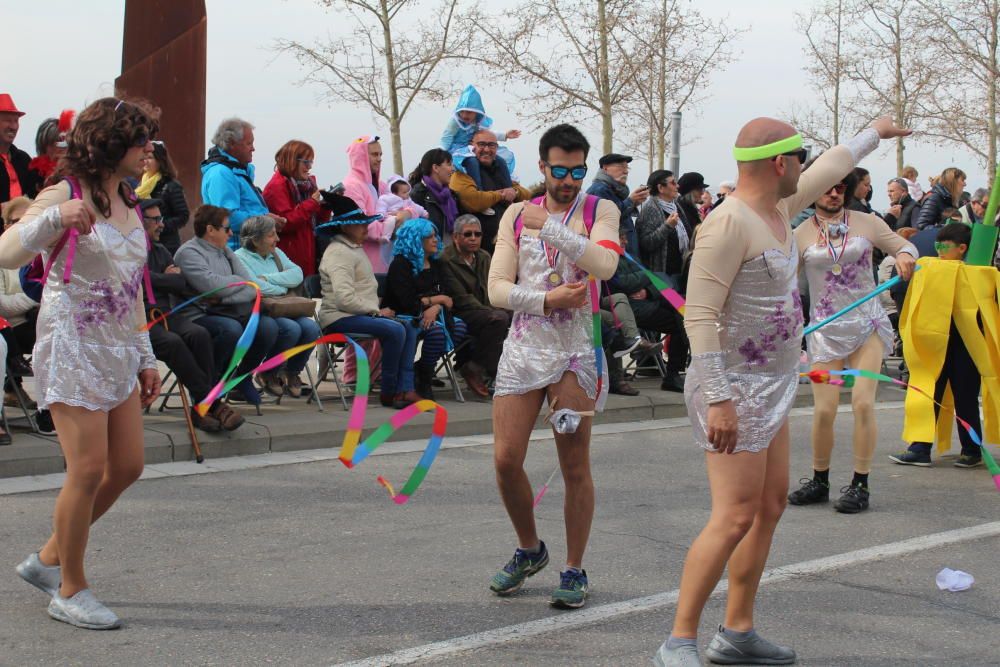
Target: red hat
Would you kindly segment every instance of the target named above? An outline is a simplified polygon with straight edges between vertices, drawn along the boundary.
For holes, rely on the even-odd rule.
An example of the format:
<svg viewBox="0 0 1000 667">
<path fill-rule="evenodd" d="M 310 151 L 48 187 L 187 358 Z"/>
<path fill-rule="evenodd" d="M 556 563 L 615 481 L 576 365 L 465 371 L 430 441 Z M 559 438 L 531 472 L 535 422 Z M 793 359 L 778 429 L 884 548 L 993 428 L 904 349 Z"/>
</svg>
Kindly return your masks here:
<svg viewBox="0 0 1000 667">
<path fill-rule="evenodd" d="M 25 113 L 17 109 L 10 95 L 6 93 L 0 93 L 0 113 L 13 113 L 19 116 L 25 115 Z"/>
</svg>

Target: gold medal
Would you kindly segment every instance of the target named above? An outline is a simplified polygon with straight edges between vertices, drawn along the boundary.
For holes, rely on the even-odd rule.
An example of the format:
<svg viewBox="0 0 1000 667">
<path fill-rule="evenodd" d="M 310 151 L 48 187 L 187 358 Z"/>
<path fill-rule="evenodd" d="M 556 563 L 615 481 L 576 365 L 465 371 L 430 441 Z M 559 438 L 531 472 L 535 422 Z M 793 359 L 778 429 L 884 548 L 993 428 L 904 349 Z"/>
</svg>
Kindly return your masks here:
<svg viewBox="0 0 1000 667">
<path fill-rule="evenodd" d="M 831 271 L 833 275 L 837 276 L 841 275 L 842 271 L 842 266 L 838 263 L 834 263 L 832 266 Z"/>
<path fill-rule="evenodd" d="M 562 281 L 562 277 L 556 272 L 554 271 L 549 274 L 548 279 L 549 283 L 554 286 L 558 286 Z"/>
</svg>

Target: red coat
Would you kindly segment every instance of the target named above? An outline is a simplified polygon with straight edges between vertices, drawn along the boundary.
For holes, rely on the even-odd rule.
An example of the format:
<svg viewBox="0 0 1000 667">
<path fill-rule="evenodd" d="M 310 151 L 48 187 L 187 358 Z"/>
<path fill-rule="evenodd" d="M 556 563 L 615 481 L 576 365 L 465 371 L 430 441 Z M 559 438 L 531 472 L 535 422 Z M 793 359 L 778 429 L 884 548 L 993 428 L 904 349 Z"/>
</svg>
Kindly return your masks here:
<svg viewBox="0 0 1000 667">
<path fill-rule="evenodd" d="M 287 222 L 279 234 L 280 239 L 278 245 L 288 256 L 290 260 L 301 268 L 305 276 L 317 274 L 316 243 L 313 228 L 313 217 L 317 223 L 329 221 L 331 213 L 310 197 L 296 205 L 290 181 L 277 170 L 273 176 L 263 190 L 264 200 L 270 212 L 285 218 Z"/>
</svg>

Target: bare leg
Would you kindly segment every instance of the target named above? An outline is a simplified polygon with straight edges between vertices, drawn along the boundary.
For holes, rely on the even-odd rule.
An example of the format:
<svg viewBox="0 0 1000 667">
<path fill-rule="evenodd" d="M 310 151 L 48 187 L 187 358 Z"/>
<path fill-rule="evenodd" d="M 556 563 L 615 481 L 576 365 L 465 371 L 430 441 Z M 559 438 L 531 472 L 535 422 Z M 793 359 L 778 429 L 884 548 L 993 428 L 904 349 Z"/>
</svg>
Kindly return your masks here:
<svg viewBox="0 0 1000 667">
<path fill-rule="evenodd" d="M 766 458 L 766 471 L 758 510 L 751 528 L 733 552 L 729 560 L 729 584 L 725 624 L 727 628 L 738 631 L 748 631 L 753 628 L 753 607 L 758 587 L 770 549 L 773 534 L 785 508 L 788 489 L 789 445 L 789 429 L 786 421 L 771 442 L 769 448 L 762 453 Z"/>
<path fill-rule="evenodd" d="M 532 487 L 523 466 L 528 446 L 529 437 L 543 400 L 544 391 L 540 389 L 521 395 L 506 395 L 495 398 L 493 412 L 494 444 L 494 458 L 497 482 L 501 497 L 514 528 L 521 548 L 534 549 L 539 541 L 534 520 Z"/>
<path fill-rule="evenodd" d="M 93 516 L 94 502 L 106 468 L 108 452 L 108 413 L 57 403 L 50 407 L 67 468 L 66 480 L 56 502 L 53 522 L 54 534 L 46 548 L 50 553 L 42 556 L 43 563 L 61 563 L 61 595 L 67 598 L 88 587 L 84 572 L 84 557 Z M 54 543 L 56 556 L 51 556 Z"/>
<path fill-rule="evenodd" d="M 571 434 L 554 434 L 566 490 L 564 506 L 564 517 L 567 540 L 567 567 L 582 568 L 582 561 L 589 537 L 594 511 L 594 487 L 591 473 L 589 451 L 593 418 L 583 416 L 576 432 Z M 575 373 L 566 372 L 558 383 L 547 388 L 550 404 L 558 396 L 557 409 L 567 408 L 579 411 L 593 411 L 595 402 L 589 398 L 579 384 Z"/>
<path fill-rule="evenodd" d="M 760 509 L 768 462 L 767 451 L 754 453 L 745 451 L 733 454 L 706 452 L 706 462 L 712 501 L 712 511 L 708 522 L 690 548 L 684 564 L 677 611 L 672 632 L 674 637 L 696 638 L 701 614 L 705 603 L 717 584 L 731 555 L 750 530 Z"/>
<path fill-rule="evenodd" d="M 854 462 L 854 472 L 869 474 L 877 439 L 877 428 L 873 407 L 877 386 L 876 381 L 868 378 L 856 378 L 852 393 L 852 405 L 854 420 L 853 440 Z M 883 355 L 883 344 L 877 333 L 873 335 L 857 350 L 849 358 L 850 367 L 875 372 L 880 372 Z"/>
<path fill-rule="evenodd" d="M 813 469 L 817 471 L 826 471 L 830 469 L 832 450 L 834 446 L 834 421 L 838 410 L 840 387 L 835 385 L 812 383 L 812 390 L 814 401 L 814 417 L 812 427 Z M 840 370 L 844 368 L 842 360 L 828 363 L 816 363 L 811 366 L 811 370 Z"/>
<path fill-rule="evenodd" d="M 107 433 L 106 462 L 93 500 L 89 523 L 92 524 L 107 512 L 123 491 L 131 485 L 141 475 L 144 457 L 142 419 L 137 390 L 124 402 L 108 413 L 96 413 L 84 410 L 88 414 L 106 416 L 106 424 L 101 431 Z M 62 563 L 57 543 L 58 525 L 56 531 L 41 551 L 40 556 L 43 563 L 50 565 Z"/>
</svg>

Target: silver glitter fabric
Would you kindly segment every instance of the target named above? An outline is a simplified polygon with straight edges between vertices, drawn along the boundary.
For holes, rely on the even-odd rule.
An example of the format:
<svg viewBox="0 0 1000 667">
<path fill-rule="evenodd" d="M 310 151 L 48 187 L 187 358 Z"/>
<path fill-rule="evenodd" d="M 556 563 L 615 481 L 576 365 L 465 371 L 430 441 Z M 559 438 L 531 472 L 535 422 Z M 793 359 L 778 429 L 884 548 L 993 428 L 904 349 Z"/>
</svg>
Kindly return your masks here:
<svg viewBox="0 0 1000 667">
<path fill-rule="evenodd" d="M 37 337 L 33 352 L 38 405 L 44 407 L 58 403 L 107 412 L 127 399 L 137 385 L 137 375 L 140 369 L 156 367 L 148 334 L 138 332 L 137 309 L 143 286 L 143 270 L 147 256 L 145 232 L 137 225 L 125 235 L 106 221 L 98 221 L 90 234 L 79 236 L 69 285 L 62 281 L 68 246 L 59 253 L 45 286 L 37 323 Z M 21 243 L 26 249 L 35 250 L 55 240 L 54 232 L 61 232 L 61 228 L 53 226 L 53 218 L 58 216 L 58 207 L 53 206 L 21 228 Z M 48 249 L 43 252 L 43 260 L 48 262 Z"/>
<path fill-rule="evenodd" d="M 819 322 L 872 291 L 876 287 L 872 270 L 872 243 L 865 237 L 849 235 L 843 255 L 838 258 L 839 274 L 834 272 L 834 262 L 826 245 L 812 244 L 802 252 L 805 271 L 809 286 L 811 323 Z M 823 363 L 846 359 L 861 346 L 875 331 L 883 342 L 885 354 L 891 353 L 894 340 L 892 326 L 883 308 L 877 299 L 871 299 L 806 337 L 810 360 L 814 363 Z M 840 243 L 835 239 L 834 249 Z M 805 224 L 814 224 L 809 220 Z"/>
<path fill-rule="evenodd" d="M 728 297 L 719 318 L 720 345 L 725 355 L 725 372 L 738 416 L 738 437 L 735 451 L 760 451 L 766 448 L 788 415 L 795 397 L 803 321 L 800 296 L 797 286 L 798 252 L 793 238 L 788 257 L 781 250 L 770 249 L 743 264 L 731 285 Z M 701 386 L 717 384 L 717 378 L 701 377 L 712 365 L 692 362 L 685 384 L 685 397 L 695 440 L 705 450 L 716 451 L 706 437 L 707 416 L 709 400 Z"/>
<path fill-rule="evenodd" d="M 574 372 L 581 387 L 591 399 L 597 396 L 597 374 L 591 333 L 592 325 L 591 313 L 587 307 L 570 310 L 554 309 L 547 315 L 541 314 L 540 306 L 546 292 L 565 282 L 587 282 L 587 273 L 575 265 L 564 251 L 559 253 L 555 267 L 560 283 L 552 283 L 549 279 L 552 272 L 540 239 L 523 234 L 519 243 L 517 285 L 511 295 L 511 305 L 515 310 L 509 334 L 505 342 L 495 382 L 495 396 L 518 395 L 553 384 L 567 371 Z M 579 258 L 587 239 L 564 228 L 556 241 L 563 245 L 565 233 L 574 236 L 566 247 Z M 551 221 L 558 225 L 562 216 L 550 216 L 543 229 L 546 236 L 552 230 Z M 532 304 L 534 312 L 519 311 L 518 304 Z"/>
</svg>

